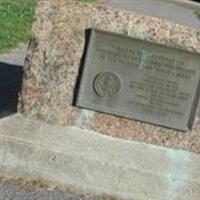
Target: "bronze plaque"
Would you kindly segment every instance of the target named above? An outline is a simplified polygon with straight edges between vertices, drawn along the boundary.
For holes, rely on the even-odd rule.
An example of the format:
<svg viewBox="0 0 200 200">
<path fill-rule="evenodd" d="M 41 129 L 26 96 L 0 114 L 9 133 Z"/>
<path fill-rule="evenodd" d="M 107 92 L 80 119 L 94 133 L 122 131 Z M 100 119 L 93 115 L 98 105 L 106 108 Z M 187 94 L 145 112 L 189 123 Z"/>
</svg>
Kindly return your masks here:
<svg viewBox="0 0 200 200">
<path fill-rule="evenodd" d="M 118 116 L 142 121 L 183 131 L 187 131 L 191 129 L 195 118 L 195 112 L 197 107 L 200 89 L 200 56 L 199 54 L 141 40 L 125 36 L 98 30 L 92 30 L 86 56 L 80 83 L 76 104 L 79 107 L 93 110 Z"/>
</svg>

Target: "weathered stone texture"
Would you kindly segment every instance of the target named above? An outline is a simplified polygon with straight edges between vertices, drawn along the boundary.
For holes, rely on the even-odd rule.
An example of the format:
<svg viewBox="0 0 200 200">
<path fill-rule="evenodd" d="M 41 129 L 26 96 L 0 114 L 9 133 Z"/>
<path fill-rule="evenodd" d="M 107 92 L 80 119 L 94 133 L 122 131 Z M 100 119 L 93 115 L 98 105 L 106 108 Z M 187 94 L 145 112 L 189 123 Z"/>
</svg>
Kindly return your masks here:
<svg viewBox="0 0 200 200">
<path fill-rule="evenodd" d="M 86 4 L 74 2 L 67 2 L 64 0 L 40 0 L 38 4 L 32 30 L 32 38 L 27 55 L 25 64 L 23 85 L 19 109 L 26 115 L 52 124 L 65 125 L 74 125 L 82 128 L 94 130 L 100 133 L 122 138 L 178 148 L 200 153 L 200 105 L 197 112 L 194 128 L 192 132 L 184 133 L 127 119 L 76 108 L 72 104 L 73 94 L 81 58 L 83 53 L 85 38 L 85 30 L 88 28 L 96 28 L 113 32 L 120 33 L 171 46 L 178 47 L 197 52 L 200 52 L 200 31 L 189 28 L 151 17 L 139 15 L 126 11 L 115 9 L 101 5 Z"/>
</svg>

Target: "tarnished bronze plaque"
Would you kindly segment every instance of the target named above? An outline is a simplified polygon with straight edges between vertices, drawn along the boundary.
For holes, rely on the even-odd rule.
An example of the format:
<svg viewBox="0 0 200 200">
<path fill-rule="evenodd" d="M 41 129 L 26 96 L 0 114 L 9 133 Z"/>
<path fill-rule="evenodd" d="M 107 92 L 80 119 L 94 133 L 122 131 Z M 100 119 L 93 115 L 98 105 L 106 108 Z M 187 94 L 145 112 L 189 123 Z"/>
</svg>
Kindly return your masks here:
<svg viewBox="0 0 200 200">
<path fill-rule="evenodd" d="M 192 128 L 199 96 L 200 88 L 200 56 L 199 54 L 141 40 L 125 36 L 92 29 L 80 83 L 76 104 L 79 107 L 128 118 L 142 121 L 183 131 L 187 131 Z"/>
</svg>

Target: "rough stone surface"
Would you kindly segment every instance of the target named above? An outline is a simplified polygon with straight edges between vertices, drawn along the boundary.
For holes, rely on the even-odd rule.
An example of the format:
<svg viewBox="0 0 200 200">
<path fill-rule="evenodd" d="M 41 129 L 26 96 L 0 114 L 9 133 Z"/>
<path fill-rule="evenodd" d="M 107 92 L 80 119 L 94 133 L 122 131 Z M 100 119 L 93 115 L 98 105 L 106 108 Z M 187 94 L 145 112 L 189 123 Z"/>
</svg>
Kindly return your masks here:
<svg viewBox="0 0 200 200">
<path fill-rule="evenodd" d="M 80 127 L 85 129 L 94 130 L 100 133 L 122 138 L 171 147 L 180 148 L 194 152 L 200 153 L 200 107 L 199 105 L 194 126 L 193 131 L 186 133 L 179 132 L 172 130 L 131 120 L 121 118 L 77 108 L 72 105 L 73 94 L 81 58 L 83 53 L 85 38 L 85 29 L 92 27 L 108 31 L 120 33 L 139 38 L 189 50 L 200 52 L 200 31 L 151 17 L 144 16 L 100 5 L 86 4 L 74 2 L 67 2 L 64 0 L 41 0 L 38 4 L 32 30 L 32 40 L 30 44 L 26 59 L 22 92 L 20 106 L 20 110 L 26 115 L 53 124 L 68 126 L 72 125 Z"/>
</svg>

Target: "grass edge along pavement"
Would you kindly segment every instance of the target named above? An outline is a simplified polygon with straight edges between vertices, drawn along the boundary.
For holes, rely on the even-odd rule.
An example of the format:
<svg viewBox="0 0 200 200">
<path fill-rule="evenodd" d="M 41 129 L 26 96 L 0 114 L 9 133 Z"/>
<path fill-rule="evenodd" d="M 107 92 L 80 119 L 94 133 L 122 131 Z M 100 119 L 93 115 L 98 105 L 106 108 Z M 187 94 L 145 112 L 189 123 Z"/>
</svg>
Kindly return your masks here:
<svg viewBox="0 0 200 200">
<path fill-rule="evenodd" d="M 0 27 L 1 25 L 0 34 L 0 52 L 5 52 L 13 48 L 14 48 L 23 43 L 27 43 L 30 38 L 31 34 L 31 27 L 35 8 L 37 1 L 38 0 L 0 0 Z"/>
<path fill-rule="evenodd" d="M 1 171 L 0 172 L 0 181 L 4 181 L 9 182 L 13 184 L 17 185 L 22 188 L 27 189 L 38 189 L 42 191 L 51 192 L 59 192 L 72 194 L 77 197 L 81 199 L 84 199 L 89 200 L 87 199 L 96 200 L 126 200 L 115 196 L 109 195 L 101 193 L 103 194 L 100 195 L 99 193 L 98 195 L 88 192 L 80 190 L 76 188 L 69 187 L 65 187 L 56 183 L 47 180 L 37 179 L 32 179 L 27 177 L 21 176 L 14 176 Z"/>
<path fill-rule="evenodd" d="M 12 49 L 17 47 L 21 44 L 27 43 L 30 39 L 31 35 L 31 31 L 32 21 L 33 21 L 35 8 L 38 1 L 39 0 L 0 0 L 0 27 L 1 25 L 0 34 L 0 53 L 4 53 L 8 52 Z M 73 0 L 75 1 L 91 3 L 95 1 L 96 0 Z"/>
<path fill-rule="evenodd" d="M 1 25 L 0 34 L 0 53 L 8 52 L 10 50 L 17 47 L 21 44 L 27 43 L 30 39 L 31 35 L 31 29 L 34 13 L 35 8 L 38 0 L 0 0 L 0 27 Z M 71 0 L 73 1 L 86 2 L 88 3 L 99 2 L 99 0 Z M 196 9 L 194 12 L 196 16 L 200 19 L 200 9 Z"/>
<path fill-rule="evenodd" d="M 194 12 L 199 19 L 200 21 L 200 9 L 199 9 Z"/>
</svg>

